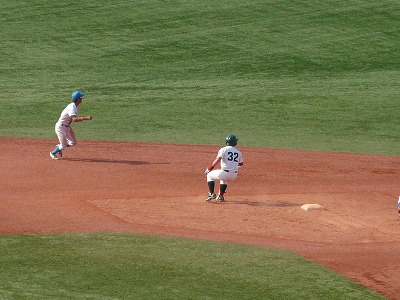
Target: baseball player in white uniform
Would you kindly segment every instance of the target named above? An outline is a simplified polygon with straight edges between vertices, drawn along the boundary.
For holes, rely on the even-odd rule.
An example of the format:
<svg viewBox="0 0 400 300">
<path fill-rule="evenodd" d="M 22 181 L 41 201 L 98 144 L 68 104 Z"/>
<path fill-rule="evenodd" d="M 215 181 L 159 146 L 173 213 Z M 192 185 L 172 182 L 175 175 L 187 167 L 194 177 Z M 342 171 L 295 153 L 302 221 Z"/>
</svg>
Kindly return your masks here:
<svg viewBox="0 0 400 300">
<path fill-rule="evenodd" d="M 77 144 L 75 133 L 72 127 L 72 122 L 81 122 L 87 120 L 92 120 L 92 116 L 81 117 L 77 117 L 78 111 L 78 107 L 83 101 L 84 94 L 79 91 L 72 92 L 72 101 L 62 112 L 58 121 L 55 125 L 55 131 L 57 135 L 59 142 L 54 150 L 50 152 L 50 157 L 55 160 L 56 160 L 63 155 L 62 151 L 68 147 L 71 147 Z"/>
<path fill-rule="evenodd" d="M 206 199 L 206 201 L 210 201 L 216 198 L 218 202 L 224 202 L 224 194 L 226 191 L 228 182 L 235 180 L 238 174 L 239 166 L 243 166 L 243 161 L 242 154 L 239 150 L 235 148 L 238 140 L 236 136 L 231 134 L 226 137 L 226 146 L 219 150 L 217 156 L 210 167 L 207 168 L 204 172 L 207 176 L 207 182 L 209 190 L 209 195 Z M 220 180 L 220 187 L 218 196 L 214 193 L 215 185 L 215 181 Z M 220 162 L 221 169 L 217 170 L 213 170 Z"/>
</svg>

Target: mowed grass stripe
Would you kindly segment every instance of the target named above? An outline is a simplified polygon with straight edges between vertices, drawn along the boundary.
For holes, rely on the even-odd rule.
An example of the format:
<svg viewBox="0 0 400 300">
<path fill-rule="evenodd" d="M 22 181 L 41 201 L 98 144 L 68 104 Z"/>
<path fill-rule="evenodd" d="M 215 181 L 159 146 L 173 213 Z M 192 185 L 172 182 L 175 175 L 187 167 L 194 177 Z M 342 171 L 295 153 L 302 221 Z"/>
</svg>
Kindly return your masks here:
<svg viewBox="0 0 400 300">
<path fill-rule="evenodd" d="M 278 1 L 267 2 L 263 1 L 121 1 L 117 3 L 72 1 L 55 3 L 48 1 L 6 2 L 0 17 L 3 21 L 1 36 L 4 61 L 0 75 L 0 102 L 6 114 L 2 114 L 0 132 L 1 136 L 43 137 L 54 138 L 53 126 L 62 108 L 66 105 L 73 90 L 80 89 L 87 93 L 87 100 L 81 108 L 81 114 L 93 114 L 96 121 L 77 128 L 78 138 L 183 143 L 218 144 L 223 136 L 233 131 L 241 138 L 241 144 L 248 146 L 377 153 L 399 155 L 399 124 L 395 119 L 399 109 L 399 56 L 398 3 L 394 1 L 354 1 L 321 1 L 314 3 Z"/>
</svg>

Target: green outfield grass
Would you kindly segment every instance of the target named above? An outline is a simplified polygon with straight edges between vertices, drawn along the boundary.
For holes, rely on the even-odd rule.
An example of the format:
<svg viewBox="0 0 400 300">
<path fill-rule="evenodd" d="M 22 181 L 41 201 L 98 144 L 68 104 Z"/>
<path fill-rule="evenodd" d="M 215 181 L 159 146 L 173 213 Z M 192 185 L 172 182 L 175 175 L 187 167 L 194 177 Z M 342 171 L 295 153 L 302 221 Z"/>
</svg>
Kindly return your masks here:
<svg viewBox="0 0 400 300">
<path fill-rule="evenodd" d="M 400 6 L 399 1 L 362 0 L 338 1 L 234 1 L 230 0 L 174 1 L 4 1 L 0 1 L 2 6 L 1 55 L 3 59 L 0 74 L 0 136 L 35 137 L 55 138 L 54 125 L 61 111 L 69 101 L 73 90 L 80 89 L 87 94 L 84 105 L 80 107 L 80 113 L 95 115 L 92 124 L 77 124 L 78 138 L 179 143 L 218 144 L 231 131 L 239 136 L 241 145 L 248 146 L 375 153 L 400 155 L 398 114 L 400 110 L 399 68 L 400 64 L 400 31 L 398 26 Z"/>
<path fill-rule="evenodd" d="M 385 299 L 377 294 L 362 287 L 339 275 L 287 251 L 259 247 L 176 238 L 122 234 L 67 234 L 55 235 L 32 235 L 0 236 L 0 298 L 5 300 L 10 299 L 206 299 L 330 299 Z"/>
</svg>

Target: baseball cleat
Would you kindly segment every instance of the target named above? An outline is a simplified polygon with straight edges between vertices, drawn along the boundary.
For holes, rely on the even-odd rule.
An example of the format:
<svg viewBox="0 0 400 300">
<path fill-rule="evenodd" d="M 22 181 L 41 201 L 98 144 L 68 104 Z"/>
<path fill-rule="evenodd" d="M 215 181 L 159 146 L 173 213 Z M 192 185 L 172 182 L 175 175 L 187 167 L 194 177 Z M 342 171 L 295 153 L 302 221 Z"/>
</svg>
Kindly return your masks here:
<svg viewBox="0 0 400 300">
<path fill-rule="evenodd" d="M 55 155 L 51 153 L 53 152 L 50 152 L 50 157 L 54 160 L 58 160 L 58 157 Z"/>
<path fill-rule="evenodd" d="M 217 200 L 219 202 L 224 202 L 224 197 L 220 195 L 218 195 Z"/>
<path fill-rule="evenodd" d="M 209 195 L 206 199 L 206 201 L 210 201 L 216 198 L 217 197 L 215 193 L 209 193 Z"/>
</svg>

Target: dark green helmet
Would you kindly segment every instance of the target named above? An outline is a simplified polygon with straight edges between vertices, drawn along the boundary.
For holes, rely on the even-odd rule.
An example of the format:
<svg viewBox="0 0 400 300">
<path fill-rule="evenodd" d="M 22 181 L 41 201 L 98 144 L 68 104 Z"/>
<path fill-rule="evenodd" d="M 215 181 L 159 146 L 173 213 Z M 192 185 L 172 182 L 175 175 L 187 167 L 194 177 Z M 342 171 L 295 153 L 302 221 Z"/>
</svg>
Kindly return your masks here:
<svg viewBox="0 0 400 300">
<path fill-rule="evenodd" d="M 230 146 L 234 146 L 233 147 L 237 145 L 238 138 L 234 135 L 233 134 L 229 134 L 226 138 L 226 145 Z"/>
</svg>

